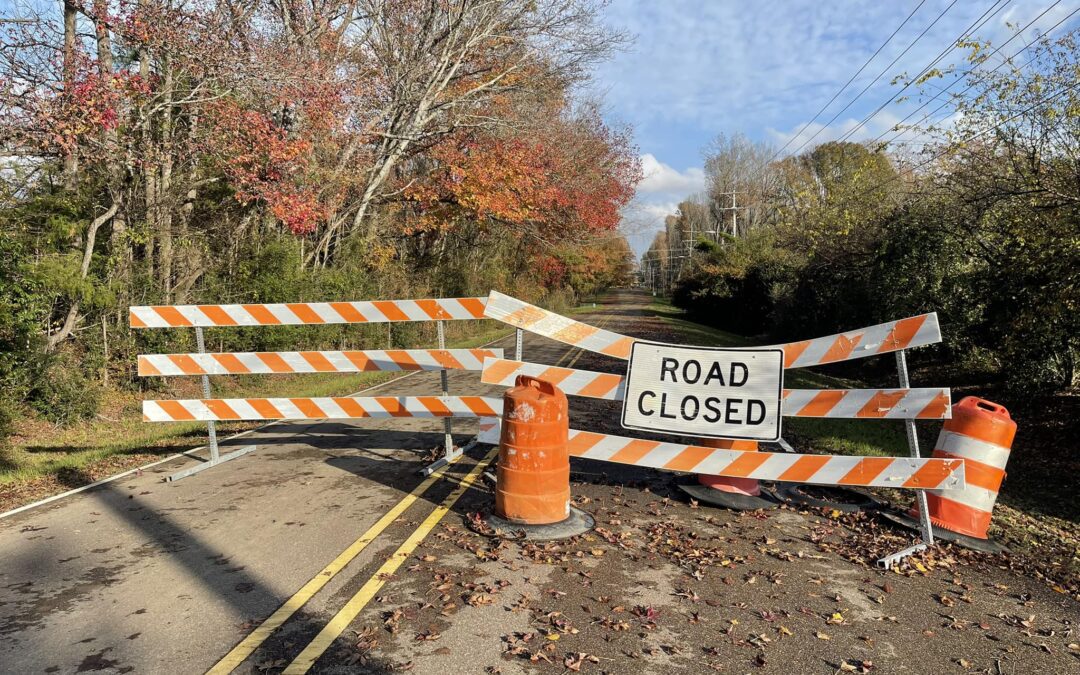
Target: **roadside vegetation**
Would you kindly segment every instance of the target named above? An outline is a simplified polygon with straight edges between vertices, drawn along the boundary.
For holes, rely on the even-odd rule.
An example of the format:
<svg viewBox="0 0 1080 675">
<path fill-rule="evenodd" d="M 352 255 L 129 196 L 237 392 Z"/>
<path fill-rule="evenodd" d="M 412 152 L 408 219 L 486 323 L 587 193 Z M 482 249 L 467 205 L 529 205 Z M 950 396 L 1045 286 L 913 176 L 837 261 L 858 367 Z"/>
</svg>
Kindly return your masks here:
<svg viewBox="0 0 1080 675">
<path fill-rule="evenodd" d="M 135 355 L 194 351 L 191 330 L 130 331 L 127 307 L 152 304 L 249 303 L 477 296 L 496 288 L 559 310 L 628 277 L 633 257 L 617 226 L 641 172 L 628 130 L 603 122 L 599 102 L 581 95 L 593 67 L 626 41 L 599 21 L 603 3 L 590 0 L 462 3 L 450 9 L 424 0 L 398 2 L 246 3 L 89 0 L 29 5 L 0 41 L 0 352 L 0 486 L 13 491 L 13 481 L 85 467 L 87 462 L 173 443 L 180 431 L 142 428 L 133 416 L 140 398 L 173 396 L 189 385 L 135 377 Z M 209 330 L 211 350 L 356 349 L 435 344 L 428 327 L 376 325 Z M 292 393 L 343 392 L 370 378 L 298 378 Z M 269 391 L 223 381 L 219 392 Z"/>
</svg>

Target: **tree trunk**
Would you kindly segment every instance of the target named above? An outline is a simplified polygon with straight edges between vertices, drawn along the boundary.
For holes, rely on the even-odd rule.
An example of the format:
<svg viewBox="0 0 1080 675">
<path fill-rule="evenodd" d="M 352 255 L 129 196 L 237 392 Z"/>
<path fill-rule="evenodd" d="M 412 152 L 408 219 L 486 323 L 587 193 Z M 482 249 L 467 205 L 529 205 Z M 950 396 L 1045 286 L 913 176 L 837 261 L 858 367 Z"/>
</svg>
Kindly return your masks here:
<svg viewBox="0 0 1080 675">
<path fill-rule="evenodd" d="M 76 6 L 69 0 L 63 0 L 64 33 L 63 72 L 65 93 L 69 91 L 73 83 L 75 72 L 75 48 L 77 36 L 77 13 Z M 65 187 L 70 190 L 76 188 L 77 182 L 78 162 L 75 148 L 70 148 L 68 152 L 64 157 L 63 174 Z"/>
</svg>

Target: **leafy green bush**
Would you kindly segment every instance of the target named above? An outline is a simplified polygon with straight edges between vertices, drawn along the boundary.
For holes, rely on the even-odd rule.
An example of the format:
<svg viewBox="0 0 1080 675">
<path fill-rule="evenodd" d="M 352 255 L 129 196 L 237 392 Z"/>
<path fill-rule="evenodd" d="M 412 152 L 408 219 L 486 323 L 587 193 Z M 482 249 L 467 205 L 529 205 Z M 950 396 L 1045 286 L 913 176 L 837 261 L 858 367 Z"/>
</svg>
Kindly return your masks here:
<svg viewBox="0 0 1080 675">
<path fill-rule="evenodd" d="M 79 365 L 69 358 L 60 357 L 53 360 L 33 383 L 29 398 L 30 405 L 44 417 L 50 421 L 63 426 L 91 418 L 97 413 L 100 401 L 101 389 L 98 383 L 88 378 Z"/>
</svg>

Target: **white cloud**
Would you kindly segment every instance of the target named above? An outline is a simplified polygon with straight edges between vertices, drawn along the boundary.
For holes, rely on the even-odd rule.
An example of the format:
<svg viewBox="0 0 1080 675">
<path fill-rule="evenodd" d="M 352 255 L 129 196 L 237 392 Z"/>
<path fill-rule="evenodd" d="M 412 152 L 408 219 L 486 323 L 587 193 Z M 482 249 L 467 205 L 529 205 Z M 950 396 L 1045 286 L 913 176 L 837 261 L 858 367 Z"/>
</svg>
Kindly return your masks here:
<svg viewBox="0 0 1080 675">
<path fill-rule="evenodd" d="M 801 151 L 805 151 L 817 145 L 843 138 L 848 141 L 857 142 L 874 139 L 880 136 L 886 141 L 895 134 L 887 133 L 902 119 L 889 111 L 883 111 L 866 124 L 860 126 L 861 119 L 849 118 L 835 123 L 827 127 L 823 123 L 815 122 L 808 125 L 804 122 L 796 125 L 788 131 L 777 130 L 769 127 L 765 130 L 771 140 L 780 148 L 786 145 L 785 154 L 793 154 L 805 144 Z M 912 123 L 918 118 L 913 118 Z"/>
<path fill-rule="evenodd" d="M 669 165 L 661 162 L 652 153 L 645 153 L 640 157 L 644 177 L 637 187 L 638 192 L 651 194 L 662 193 L 674 193 L 686 196 L 703 190 L 705 186 L 705 175 L 703 169 L 696 167 L 690 167 L 681 173 Z"/>
</svg>

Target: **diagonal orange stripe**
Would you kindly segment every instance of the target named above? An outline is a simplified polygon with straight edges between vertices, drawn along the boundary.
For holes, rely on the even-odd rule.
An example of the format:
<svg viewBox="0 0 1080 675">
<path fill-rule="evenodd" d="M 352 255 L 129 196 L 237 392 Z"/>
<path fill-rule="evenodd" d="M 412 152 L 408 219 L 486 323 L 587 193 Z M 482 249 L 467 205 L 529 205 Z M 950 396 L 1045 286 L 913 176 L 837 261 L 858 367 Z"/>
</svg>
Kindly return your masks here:
<svg viewBox="0 0 1080 675">
<path fill-rule="evenodd" d="M 238 357 L 233 354 L 227 353 L 220 353 L 211 355 L 229 374 L 242 374 L 249 373 L 250 369 L 240 361 Z"/>
<path fill-rule="evenodd" d="M 182 354 L 166 355 L 169 360 L 185 374 L 205 374 L 206 372 L 191 356 Z"/>
<path fill-rule="evenodd" d="M 256 398 L 254 399 L 247 399 L 247 403 L 253 407 L 264 419 L 281 419 L 285 415 L 271 403 L 268 399 L 262 398 Z"/>
<path fill-rule="evenodd" d="M 452 416 L 452 412 L 438 397 L 430 396 L 418 397 L 420 403 L 430 412 L 437 417 L 447 417 Z"/>
<path fill-rule="evenodd" d="M 387 350 L 386 353 L 392 362 L 400 366 L 402 370 L 408 371 L 419 370 L 421 369 L 420 365 L 404 350 Z"/>
<path fill-rule="evenodd" d="M 464 369 L 465 367 L 459 360 L 455 358 L 451 352 L 447 350 L 429 350 L 429 352 L 436 361 L 445 369 Z M 471 350 L 473 355 L 482 360 L 484 355 L 475 353 L 480 350 Z"/>
<path fill-rule="evenodd" d="M 310 398 L 290 398 L 289 401 L 298 408 L 307 419 L 318 419 L 327 417 L 325 412 Z"/>
<path fill-rule="evenodd" d="M 927 319 L 928 315 L 922 315 L 897 321 L 892 329 L 879 348 L 878 352 L 905 349 Z"/>
<path fill-rule="evenodd" d="M 198 309 L 210 319 L 213 324 L 219 326 L 234 326 L 238 323 L 219 305 L 201 305 Z"/>
<path fill-rule="evenodd" d="M 295 371 L 278 353 L 272 352 L 258 352 L 254 355 L 261 360 L 273 373 L 290 373 Z"/>
<path fill-rule="evenodd" d="M 415 304 L 433 320 L 444 320 L 453 319 L 453 317 L 437 300 L 428 299 L 424 300 L 416 300 Z"/>
<path fill-rule="evenodd" d="M 367 322 L 366 317 L 357 309 L 353 303 L 349 302 L 330 302 L 330 307 L 342 317 L 346 321 L 352 323 L 362 323 Z"/>
<path fill-rule="evenodd" d="M 492 409 L 482 397 L 474 396 L 464 396 L 459 398 L 470 410 L 479 416 L 484 417 L 499 416 L 498 412 Z"/>
<path fill-rule="evenodd" d="M 150 308 L 154 311 L 171 327 L 184 326 L 190 326 L 193 324 L 174 307 L 170 306 L 157 306 Z"/>
<path fill-rule="evenodd" d="M 501 359 L 487 365 L 482 372 L 481 382 L 491 384 L 499 384 L 516 372 L 518 368 L 523 364 L 519 361 L 505 360 Z"/>
<path fill-rule="evenodd" d="M 132 311 L 129 310 L 129 323 L 132 328 L 146 328 L 146 324 Z"/>
<path fill-rule="evenodd" d="M 411 417 L 412 415 L 407 409 L 404 403 L 395 397 L 376 397 L 376 399 L 383 408 L 393 417 Z"/>
<path fill-rule="evenodd" d="M 918 469 L 902 486 L 908 488 L 926 488 L 930 489 L 939 487 L 943 481 L 949 477 L 955 469 L 964 464 L 964 460 L 958 459 L 954 461 L 948 460 L 940 462 L 928 462 Z"/>
<path fill-rule="evenodd" d="M 525 306 L 507 315 L 503 320 L 506 323 L 525 328 L 547 317 L 548 313 L 538 308 L 531 306 Z"/>
<path fill-rule="evenodd" d="M 783 346 L 784 354 L 784 368 L 790 368 L 810 345 L 812 341 L 802 341 L 787 344 Z"/>
<path fill-rule="evenodd" d="M 903 399 L 907 392 L 905 390 L 891 391 L 878 390 L 856 414 L 856 418 L 880 418 L 884 417 Z"/>
<path fill-rule="evenodd" d="M 635 439 L 621 448 L 608 459 L 608 461 L 631 464 L 635 464 L 646 455 L 658 446 L 660 442 Z"/>
<path fill-rule="evenodd" d="M 927 419 L 941 419 L 945 417 L 949 410 L 950 398 L 947 393 L 941 392 L 921 411 L 917 415 L 918 418 Z"/>
<path fill-rule="evenodd" d="M 360 372 L 376 371 L 380 370 L 378 363 L 372 360 L 360 351 L 347 351 L 342 353 Z"/>
<path fill-rule="evenodd" d="M 249 313 L 258 325 L 279 325 L 281 322 L 276 316 L 267 309 L 265 305 L 259 304 L 242 305 L 243 309 Z"/>
<path fill-rule="evenodd" d="M 823 456 L 806 455 L 798 458 L 792 465 L 779 476 L 777 480 L 781 481 L 800 482 L 808 481 L 823 467 L 829 462 L 829 457 Z"/>
<path fill-rule="evenodd" d="M 548 382 L 555 385 L 561 384 L 564 380 L 572 375 L 573 371 L 569 369 L 552 366 L 545 369 L 543 372 L 536 376 L 537 379 Z"/>
<path fill-rule="evenodd" d="M 760 452 L 742 452 L 740 456 L 723 469 L 722 475 L 730 477 L 746 477 L 763 464 L 770 458 L 770 453 Z"/>
<path fill-rule="evenodd" d="M 206 399 L 201 402 L 220 420 L 231 420 L 240 419 L 240 415 L 227 404 L 224 400 L 218 399 Z"/>
<path fill-rule="evenodd" d="M 579 395 L 602 398 L 617 388 L 624 378 L 621 376 L 613 374 L 600 374 L 579 391 Z"/>
<path fill-rule="evenodd" d="M 823 417 L 842 400 L 846 392 L 842 390 L 822 390 L 808 403 L 795 413 L 798 416 L 813 417 Z"/>
<path fill-rule="evenodd" d="M 701 446 L 689 446 L 665 464 L 663 468 L 678 471 L 690 471 L 702 461 L 717 452 L 715 448 L 708 448 Z"/>
<path fill-rule="evenodd" d="M 583 455 L 600 442 L 605 437 L 601 434 L 586 432 L 578 432 L 568 440 L 568 454 L 572 456 L 579 456 Z"/>
<path fill-rule="evenodd" d="M 369 412 L 354 398 L 350 397 L 336 397 L 332 400 L 351 418 L 365 418 L 370 416 Z"/>
<path fill-rule="evenodd" d="M 176 421 L 195 420 L 194 415 L 187 410 L 183 405 L 176 401 L 169 400 L 155 401 L 171 419 Z"/>
<path fill-rule="evenodd" d="M 458 301 L 471 315 L 478 319 L 485 318 L 484 314 L 486 302 L 476 298 L 459 298 Z"/>
<path fill-rule="evenodd" d="M 552 334 L 550 338 L 570 344 L 577 345 L 589 337 L 597 333 L 600 329 L 583 323 L 575 322 Z"/>
<path fill-rule="evenodd" d="M 137 359 L 138 367 L 138 376 L 157 376 L 161 375 L 160 371 L 151 363 L 150 359 L 143 355 L 139 355 Z"/>
<path fill-rule="evenodd" d="M 856 335 L 852 340 L 843 335 L 837 336 L 833 344 L 822 357 L 819 363 L 829 363 L 846 360 L 863 337 L 861 333 Z"/>
<path fill-rule="evenodd" d="M 838 485 L 866 485 L 872 481 L 892 464 L 893 458 L 868 457 L 861 460 L 857 465 L 841 478 L 837 482 Z"/>
<path fill-rule="evenodd" d="M 316 351 L 309 351 L 305 352 L 299 352 L 300 356 L 318 372 L 337 372 L 338 369 L 320 352 Z"/>
<path fill-rule="evenodd" d="M 395 302 L 389 301 L 374 301 L 372 304 L 390 321 L 410 321 L 409 317 L 399 308 Z"/>
<path fill-rule="evenodd" d="M 935 458 L 940 458 L 954 459 L 965 462 L 965 481 L 967 485 L 978 487 L 994 492 L 998 491 L 1006 474 L 1004 470 L 979 461 L 961 457 L 936 449 L 934 453 Z"/>
<path fill-rule="evenodd" d="M 634 340 L 629 337 L 623 337 L 610 345 L 602 349 L 601 352 L 607 355 L 618 358 L 626 359 L 629 357 Z"/>
<path fill-rule="evenodd" d="M 322 324 L 326 322 L 314 311 L 309 303 L 286 303 L 286 307 L 296 315 L 302 324 Z"/>
</svg>

